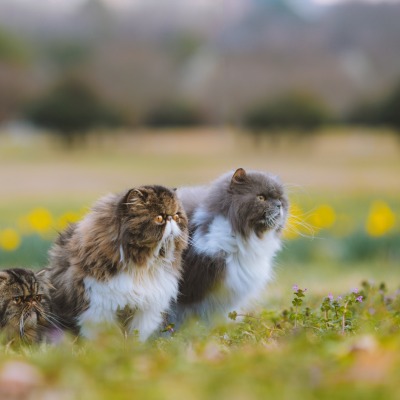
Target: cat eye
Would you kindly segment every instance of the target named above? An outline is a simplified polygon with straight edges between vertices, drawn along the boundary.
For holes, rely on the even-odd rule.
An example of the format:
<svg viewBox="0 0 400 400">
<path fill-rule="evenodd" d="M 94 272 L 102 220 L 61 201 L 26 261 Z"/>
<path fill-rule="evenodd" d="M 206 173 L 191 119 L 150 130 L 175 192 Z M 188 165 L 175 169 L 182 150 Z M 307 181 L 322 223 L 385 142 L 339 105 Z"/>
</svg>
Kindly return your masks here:
<svg viewBox="0 0 400 400">
<path fill-rule="evenodd" d="M 42 300 L 42 295 L 36 295 L 35 297 L 34 295 L 34 300 L 38 302 L 41 302 Z"/>
<path fill-rule="evenodd" d="M 173 218 L 175 222 L 179 222 L 180 221 L 180 217 L 179 214 L 175 214 L 173 217 Z"/>
<path fill-rule="evenodd" d="M 22 297 L 20 296 L 16 297 L 14 297 L 13 302 L 18 305 L 19 304 L 22 302 Z"/>
<path fill-rule="evenodd" d="M 159 224 L 163 223 L 164 221 L 164 220 L 163 216 L 159 215 L 155 218 L 155 222 Z"/>
<path fill-rule="evenodd" d="M 266 200 L 265 196 L 261 195 L 259 195 L 258 194 L 257 199 L 261 201 L 266 201 Z"/>
</svg>

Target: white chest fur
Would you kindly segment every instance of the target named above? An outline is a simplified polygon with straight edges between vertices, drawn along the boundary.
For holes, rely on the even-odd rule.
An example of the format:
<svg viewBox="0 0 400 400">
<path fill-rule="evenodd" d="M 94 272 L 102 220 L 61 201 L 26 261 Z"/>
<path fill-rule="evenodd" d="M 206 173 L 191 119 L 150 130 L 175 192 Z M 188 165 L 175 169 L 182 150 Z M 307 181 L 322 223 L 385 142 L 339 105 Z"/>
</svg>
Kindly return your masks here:
<svg viewBox="0 0 400 400">
<path fill-rule="evenodd" d="M 162 318 L 161 313 L 166 311 L 170 304 L 171 300 L 176 299 L 178 291 L 178 273 L 172 269 L 171 264 L 156 262 L 146 267 L 136 267 L 129 264 L 125 272 L 121 272 L 106 282 L 100 282 L 95 279 L 88 277 L 84 279 L 85 288 L 89 301 L 89 308 L 80 316 L 79 321 L 82 335 L 89 337 L 93 336 L 93 325 L 101 323 L 114 323 L 116 319 L 116 314 L 118 310 L 128 307 L 135 311 L 128 328 L 130 332 L 138 329 L 140 339 L 144 340 L 151 335 L 161 322 Z"/>
<path fill-rule="evenodd" d="M 201 254 L 206 254 L 212 257 L 222 252 L 226 255 L 226 272 L 224 280 L 218 289 L 208 294 L 206 298 L 197 304 L 187 306 L 185 310 L 178 310 L 187 316 L 194 313 L 207 320 L 215 313 L 221 313 L 226 314 L 230 311 L 245 306 L 247 302 L 259 296 L 266 284 L 272 277 L 272 265 L 273 257 L 280 248 L 280 240 L 274 231 L 269 231 L 260 238 L 254 233 L 249 238 L 245 239 L 239 235 L 234 235 L 228 220 L 221 216 L 216 216 L 208 228 L 207 233 L 203 233 L 200 228 L 196 230 L 193 237 L 193 244 L 197 252 Z M 205 220 L 206 214 L 200 208 L 194 216 L 194 221 L 198 226 Z"/>
<path fill-rule="evenodd" d="M 175 221 L 167 221 L 163 236 L 152 257 L 146 265 L 139 267 L 125 260 L 122 248 L 120 248 L 120 259 L 124 269 L 112 278 L 103 282 L 87 276 L 84 280 L 85 290 L 90 303 L 88 309 L 80 315 L 78 322 L 82 336 L 91 337 L 96 333 L 96 324 L 115 323 L 118 311 L 128 307 L 134 311 L 133 315 L 128 324 L 129 333 L 138 330 L 140 340 L 145 340 L 160 326 L 162 319 L 162 313 L 167 311 L 172 301 L 177 298 L 178 290 L 179 273 L 173 267 L 175 252 L 174 238 L 180 235 L 181 231 Z M 165 253 L 163 257 L 158 256 L 162 246 Z"/>
</svg>

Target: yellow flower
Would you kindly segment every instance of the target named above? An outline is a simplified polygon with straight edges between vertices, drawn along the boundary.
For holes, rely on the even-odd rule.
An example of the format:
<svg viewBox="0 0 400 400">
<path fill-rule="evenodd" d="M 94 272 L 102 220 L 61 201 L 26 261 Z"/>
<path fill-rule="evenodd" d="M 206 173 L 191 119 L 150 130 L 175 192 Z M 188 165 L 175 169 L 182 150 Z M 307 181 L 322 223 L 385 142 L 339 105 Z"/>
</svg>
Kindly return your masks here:
<svg viewBox="0 0 400 400">
<path fill-rule="evenodd" d="M 384 235 L 388 232 L 395 226 L 396 216 L 388 205 L 383 201 L 375 201 L 371 205 L 365 228 L 368 234 L 375 237 Z"/>
<path fill-rule="evenodd" d="M 330 205 L 324 204 L 318 207 L 310 216 L 309 221 L 311 225 L 317 229 L 324 229 L 332 227 L 336 220 L 336 214 L 334 209 Z"/>
<path fill-rule="evenodd" d="M 64 230 L 70 223 L 72 223 L 76 222 L 80 220 L 80 216 L 78 213 L 74 212 L 67 212 L 58 218 L 57 225 L 57 229 L 60 231 Z"/>
<path fill-rule="evenodd" d="M 299 236 L 308 235 L 312 235 L 313 231 L 311 227 L 306 223 L 304 218 L 304 214 L 301 208 L 295 203 L 291 203 L 289 209 L 289 213 L 285 228 L 282 236 L 286 239 L 293 239 Z"/>
<path fill-rule="evenodd" d="M 7 228 L 0 232 L 0 248 L 1 248 L 6 251 L 13 251 L 17 249 L 20 245 L 21 241 L 21 239 L 19 235 L 16 230 L 9 228 Z"/>
<path fill-rule="evenodd" d="M 49 232 L 54 225 L 53 217 L 49 211 L 43 208 L 37 208 L 32 211 L 27 217 L 27 222 L 29 226 L 32 230 L 37 232 L 41 234 L 45 234 Z"/>
</svg>

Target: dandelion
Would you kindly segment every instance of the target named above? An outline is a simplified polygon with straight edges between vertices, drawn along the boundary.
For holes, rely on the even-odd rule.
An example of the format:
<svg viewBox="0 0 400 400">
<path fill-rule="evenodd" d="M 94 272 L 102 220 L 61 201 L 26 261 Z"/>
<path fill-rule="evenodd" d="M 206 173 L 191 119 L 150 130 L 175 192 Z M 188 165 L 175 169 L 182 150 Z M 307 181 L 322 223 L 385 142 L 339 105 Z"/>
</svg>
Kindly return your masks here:
<svg viewBox="0 0 400 400">
<path fill-rule="evenodd" d="M 324 204 L 318 207 L 313 213 L 310 217 L 310 223 L 319 229 L 323 229 L 330 228 L 335 223 L 336 219 L 336 214 L 334 209 L 330 205 Z"/>
<path fill-rule="evenodd" d="M 294 239 L 299 236 L 308 235 L 313 233 L 311 228 L 305 223 L 304 218 L 304 213 L 302 209 L 295 203 L 291 203 L 289 207 L 288 217 L 285 229 L 283 235 L 284 239 Z"/>
<path fill-rule="evenodd" d="M 20 246 L 21 240 L 20 236 L 16 230 L 9 228 L 7 228 L 0 232 L 0 248 L 6 251 L 13 251 L 17 249 Z"/>
<path fill-rule="evenodd" d="M 47 209 L 41 208 L 37 208 L 32 211 L 27 217 L 27 221 L 30 228 L 40 234 L 45 234 L 49 232 L 54 225 L 53 218 L 51 214 Z"/>
<path fill-rule="evenodd" d="M 394 213 L 388 205 L 383 201 L 376 201 L 372 203 L 367 220 L 365 228 L 367 232 L 370 236 L 376 237 L 385 235 L 388 232 L 395 226 L 396 217 Z"/>
<path fill-rule="evenodd" d="M 77 213 L 73 212 L 67 212 L 60 217 L 57 222 L 57 229 L 61 231 L 65 229 L 69 224 L 79 221 L 80 217 L 81 216 Z"/>
</svg>

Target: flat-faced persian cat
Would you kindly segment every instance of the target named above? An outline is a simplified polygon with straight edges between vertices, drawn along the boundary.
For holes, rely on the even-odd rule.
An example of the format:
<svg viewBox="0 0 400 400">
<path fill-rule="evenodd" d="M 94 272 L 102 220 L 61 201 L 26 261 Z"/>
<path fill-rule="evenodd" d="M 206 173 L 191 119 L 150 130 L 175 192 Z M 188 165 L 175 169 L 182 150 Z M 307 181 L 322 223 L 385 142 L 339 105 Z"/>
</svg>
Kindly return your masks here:
<svg viewBox="0 0 400 400">
<path fill-rule="evenodd" d="M 36 273 L 26 269 L 15 268 L 0 271 L 0 332 L 5 334 L 7 340 L 20 339 L 25 342 L 38 342 L 44 339 L 49 328 L 54 325 L 54 319 L 51 313 L 51 304 L 49 296 L 50 286 L 45 276 L 45 270 Z"/>
<path fill-rule="evenodd" d="M 189 218 L 190 245 L 183 255 L 183 275 L 180 283 L 178 301 L 174 305 L 170 315 L 170 322 L 180 325 L 186 318 L 194 316 L 210 322 L 215 315 L 227 315 L 230 311 L 237 310 L 259 296 L 272 275 L 272 261 L 281 244 L 280 236 L 287 217 L 288 201 L 281 183 L 276 177 L 266 173 L 246 170 L 240 168 L 233 173 L 225 174 L 209 186 L 182 188 L 178 190 L 178 196 L 181 200 Z"/>
<path fill-rule="evenodd" d="M 181 274 L 181 254 L 187 244 L 187 219 L 181 204 L 174 191 L 161 186 L 142 186 L 118 195 L 112 194 L 100 199 L 82 221 L 69 226 L 66 231 L 60 234 L 55 244 L 50 251 L 50 278 L 55 289 L 52 294 L 53 303 L 56 313 L 65 325 L 75 332 L 87 337 L 92 337 L 97 324 L 121 322 L 117 319 L 121 314 L 130 316 L 123 322 L 128 333 L 138 331 L 140 340 L 145 340 L 160 326 L 163 316 L 178 293 L 178 284 Z"/>
</svg>

